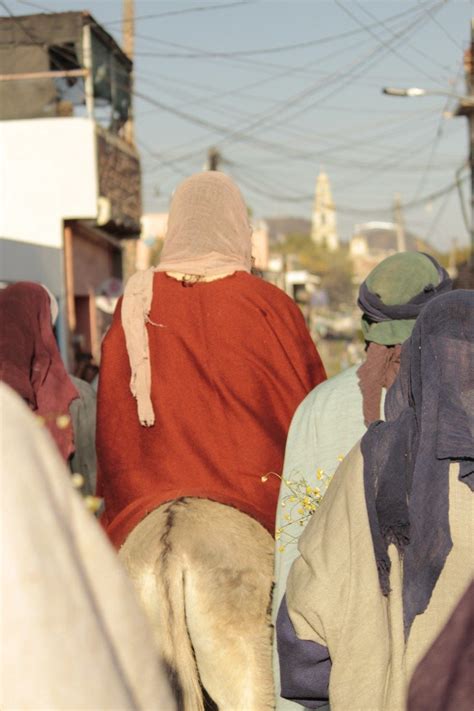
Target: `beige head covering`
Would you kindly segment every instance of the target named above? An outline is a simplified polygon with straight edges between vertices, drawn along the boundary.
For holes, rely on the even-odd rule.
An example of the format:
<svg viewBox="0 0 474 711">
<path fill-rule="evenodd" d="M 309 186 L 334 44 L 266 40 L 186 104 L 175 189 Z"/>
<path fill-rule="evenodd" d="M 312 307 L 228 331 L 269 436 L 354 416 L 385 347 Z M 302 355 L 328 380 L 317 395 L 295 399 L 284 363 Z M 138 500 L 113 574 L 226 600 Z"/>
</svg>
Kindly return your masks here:
<svg viewBox="0 0 474 711">
<path fill-rule="evenodd" d="M 151 371 L 147 328 L 153 293 L 153 271 L 177 272 L 206 278 L 230 274 L 236 271 L 251 272 L 251 232 L 246 205 L 238 188 L 228 176 L 214 170 L 194 175 L 182 182 L 175 193 L 171 204 L 166 238 L 159 265 L 148 270 L 137 272 L 128 280 L 124 293 L 121 315 L 131 370 L 130 390 L 136 399 L 140 423 L 145 426 L 153 426 L 155 418 L 150 395 L 151 385 Z"/>
<path fill-rule="evenodd" d="M 203 276 L 210 276 L 232 271 L 251 271 L 251 229 L 249 223 L 247 208 L 239 189 L 229 177 L 217 171 L 209 171 L 196 174 L 185 180 L 178 187 L 173 197 L 170 210 L 166 238 L 157 271 L 172 271 Z"/>
</svg>

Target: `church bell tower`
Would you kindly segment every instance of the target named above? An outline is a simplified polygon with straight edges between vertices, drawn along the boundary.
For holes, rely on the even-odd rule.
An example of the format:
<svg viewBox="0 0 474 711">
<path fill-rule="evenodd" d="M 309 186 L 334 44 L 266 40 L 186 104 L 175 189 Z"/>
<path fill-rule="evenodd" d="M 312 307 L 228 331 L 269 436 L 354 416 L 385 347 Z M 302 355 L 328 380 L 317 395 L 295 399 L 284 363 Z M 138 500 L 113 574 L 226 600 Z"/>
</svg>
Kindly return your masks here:
<svg viewBox="0 0 474 711">
<path fill-rule="evenodd" d="M 331 251 L 337 250 L 339 246 L 339 241 L 336 226 L 336 212 L 334 203 L 332 197 L 329 179 L 325 172 L 321 171 L 317 178 L 316 184 L 314 204 L 312 218 L 312 230 L 311 235 L 313 242 L 319 246 L 325 247 Z"/>
</svg>

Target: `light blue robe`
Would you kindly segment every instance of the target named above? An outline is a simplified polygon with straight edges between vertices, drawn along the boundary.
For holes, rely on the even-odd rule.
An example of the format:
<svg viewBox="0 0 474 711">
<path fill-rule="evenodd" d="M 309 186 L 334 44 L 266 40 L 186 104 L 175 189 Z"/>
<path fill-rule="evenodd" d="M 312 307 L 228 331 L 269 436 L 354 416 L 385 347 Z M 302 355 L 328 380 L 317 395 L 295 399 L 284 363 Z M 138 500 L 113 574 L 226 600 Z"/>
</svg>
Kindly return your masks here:
<svg viewBox="0 0 474 711">
<path fill-rule="evenodd" d="M 362 396 L 359 386 L 356 365 L 322 383 L 307 395 L 296 411 L 290 427 L 286 446 L 283 475 L 283 479 L 294 481 L 305 478 L 310 486 L 319 487 L 323 495 L 327 485 L 326 481 L 317 479 L 317 470 L 323 470 L 324 474 L 332 475 L 340 462 L 340 458 L 347 454 L 366 431 L 363 417 Z M 287 577 L 292 564 L 298 555 L 297 543 L 286 543 L 288 536 L 282 533 L 276 542 L 275 565 L 275 585 L 273 601 L 273 622 L 275 622 L 281 600 L 285 592 Z M 277 711 L 301 711 L 301 705 L 280 698 L 280 681 L 277 649 L 274 639 L 274 668 Z M 288 512 L 288 499 L 286 506 L 282 507 L 283 500 L 292 493 L 283 481 L 281 485 L 276 520 L 276 529 L 286 526 L 287 522 L 284 517 Z M 298 538 L 305 528 L 296 523 L 292 523 L 283 530 Z M 279 550 L 282 545 L 286 546 L 283 552 Z"/>
</svg>

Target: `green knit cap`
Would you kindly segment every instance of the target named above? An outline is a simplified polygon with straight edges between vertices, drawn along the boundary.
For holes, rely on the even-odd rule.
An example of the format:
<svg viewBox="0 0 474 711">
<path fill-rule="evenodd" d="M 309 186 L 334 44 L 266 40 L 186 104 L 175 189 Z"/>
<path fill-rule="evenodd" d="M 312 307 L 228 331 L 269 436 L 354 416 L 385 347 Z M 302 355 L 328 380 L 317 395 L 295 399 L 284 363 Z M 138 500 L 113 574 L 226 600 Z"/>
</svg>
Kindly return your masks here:
<svg viewBox="0 0 474 711">
<path fill-rule="evenodd" d="M 440 279 L 437 269 L 431 260 L 422 253 L 414 252 L 402 252 L 390 256 L 385 259 L 371 271 L 366 280 L 366 284 L 369 291 L 378 295 L 382 302 L 387 305 L 401 305 L 407 303 L 429 285 L 438 286 Z M 403 343 L 411 334 L 416 319 L 404 320 L 394 320 L 375 323 L 369 323 L 364 316 L 362 322 L 362 329 L 365 341 L 371 341 L 383 345 L 393 345 Z"/>
</svg>

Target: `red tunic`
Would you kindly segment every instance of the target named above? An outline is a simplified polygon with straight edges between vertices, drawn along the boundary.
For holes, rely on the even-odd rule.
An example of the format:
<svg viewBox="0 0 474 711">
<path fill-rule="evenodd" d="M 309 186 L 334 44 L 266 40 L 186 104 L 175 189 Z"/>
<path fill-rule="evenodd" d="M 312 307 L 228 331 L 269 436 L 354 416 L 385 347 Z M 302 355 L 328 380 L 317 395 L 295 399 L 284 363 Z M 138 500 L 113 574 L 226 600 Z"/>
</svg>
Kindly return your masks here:
<svg viewBox="0 0 474 711">
<path fill-rule="evenodd" d="M 104 525 L 113 543 L 119 547 L 131 531 L 148 513 L 166 501 L 185 496 L 203 497 L 233 506 L 255 518 L 273 534 L 280 481 L 274 476 L 262 484 L 261 476 L 269 471 L 281 472 L 287 431 L 295 409 L 308 392 L 325 378 L 325 371 L 297 306 L 280 289 L 244 272 L 237 272 L 231 276 L 212 282 L 187 286 L 163 273 L 155 274 L 150 320 L 156 325 L 148 324 L 152 378 L 151 395 L 156 417 L 154 426 L 147 428 L 139 424 L 136 402 L 129 389 L 130 369 L 118 307 L 103 346 L 98 397 L 97 447 L 99 467 L 98 494 L 105 499 Z"/>
</svg>

